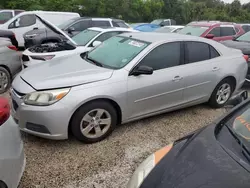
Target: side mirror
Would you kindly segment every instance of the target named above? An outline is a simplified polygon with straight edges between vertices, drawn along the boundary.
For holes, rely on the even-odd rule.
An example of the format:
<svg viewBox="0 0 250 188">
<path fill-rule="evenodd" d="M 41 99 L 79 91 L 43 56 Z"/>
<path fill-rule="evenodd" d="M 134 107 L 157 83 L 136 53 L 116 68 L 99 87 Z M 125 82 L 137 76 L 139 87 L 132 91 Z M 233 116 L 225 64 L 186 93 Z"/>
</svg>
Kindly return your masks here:
<svg viewBox="0 0 250 188">
<path fill-rule="evenodd" d="M 214 34 L 207 34 L 205 38 L 209 39 L 213 39 L 215 37 Z"/>
<path fill-rule="evenodd" d="M 153 74 L 153 68 L 151 67 L 145 66 L 141 65 L 143 66 L 140 66 L 136 68 L 132 71 L 131 75 L 138 76 L 142 74 L 146 75 L 150 75 Z"/>
<path fill-rule="evenodd" d="M 96 47 L 102 44 L 102 42 L 98 41 L 94 41 L 92 44 L 93 47 Z"/>
<path fill-rule="evenodd" d="M 69 27 L 67 31 L 68 31 L 69 34 L 73 34 L 71 33 L 75 31 L 75 28 L 73 27 Z"/>
</svg>

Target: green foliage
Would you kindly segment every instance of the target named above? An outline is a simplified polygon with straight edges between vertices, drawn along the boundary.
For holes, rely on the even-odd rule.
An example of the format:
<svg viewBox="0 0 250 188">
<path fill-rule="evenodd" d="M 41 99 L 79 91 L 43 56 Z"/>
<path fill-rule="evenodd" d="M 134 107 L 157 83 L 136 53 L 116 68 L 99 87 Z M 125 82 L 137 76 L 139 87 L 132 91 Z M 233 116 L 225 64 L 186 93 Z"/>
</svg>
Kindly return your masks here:
<svg viewBox="0 0 250 188">
<path fill-rule="evenodd" d="M 176 20 L 178 24 L 185 24 L 193 20 L 215 20 L 239 22 L 250 22 L 250 3 L 242 5 L 239 0 L 235 0 L 230 4 L 226 4 L 221 0 L 0 0 L 0 8 L 34 10 L 63 11 L 70 11 L 79 12 L 82 16 L 113 17 L 123 19 L 129 22 L 149 22 L 158 18 L 171 18 Z"/>
</svg>

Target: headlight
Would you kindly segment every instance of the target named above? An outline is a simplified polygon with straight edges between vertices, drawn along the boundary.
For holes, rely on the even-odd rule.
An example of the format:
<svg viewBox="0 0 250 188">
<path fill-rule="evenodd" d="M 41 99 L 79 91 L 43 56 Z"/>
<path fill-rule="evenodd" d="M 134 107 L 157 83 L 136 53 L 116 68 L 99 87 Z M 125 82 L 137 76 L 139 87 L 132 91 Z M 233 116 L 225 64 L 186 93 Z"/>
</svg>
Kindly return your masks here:
<svg viewBox="0 0 250 188">
<path fill-rule="evenodd" d="M 60 89 L 44 91 L 33 92 L 29 94 L 26 95 L 24 99 L 24 103 L 29 105 L 42 106 L 47 106 L 55 103 L 60 100 L 65 96 L 67 95 L 70 90 L 70 88 L 66 88 L 64 89 Z"/>
<path fill-rule="evenodd" d="M 170 151 L 173 146 L 173 144 L 169 144 L 169 145 L 159 150 L 153 154 L 149 156 L 146 160 L 141 163 L 134 173 L 128 184 L 127 188 L 139 188 L 144 180 L 147 176 L 152 170 L 166 154 Z"/>
</svg>

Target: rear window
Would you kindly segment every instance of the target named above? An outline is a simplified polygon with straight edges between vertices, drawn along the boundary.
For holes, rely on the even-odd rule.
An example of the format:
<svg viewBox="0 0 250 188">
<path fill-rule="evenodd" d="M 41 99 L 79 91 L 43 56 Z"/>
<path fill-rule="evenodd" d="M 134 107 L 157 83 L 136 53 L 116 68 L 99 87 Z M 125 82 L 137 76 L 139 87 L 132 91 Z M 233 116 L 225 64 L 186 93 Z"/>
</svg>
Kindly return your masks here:
<svg viewBox="0 0 250 188">
<path fill-rule="evenodd" d="M 112 21 L 113 26 L 116 27 L 129 28 L 124 22 L 120 21 Z"/>
<path fill-rule="evenodd" d="M 209 27 L 193 26 L 189 25 L 191 26 L 187 26 L 183 28 L 183 29 L 178 32 L 178 33 L 183 34 L 196 36 L 200 36 L 207 30 L 208 30 Z"/>
</svg>

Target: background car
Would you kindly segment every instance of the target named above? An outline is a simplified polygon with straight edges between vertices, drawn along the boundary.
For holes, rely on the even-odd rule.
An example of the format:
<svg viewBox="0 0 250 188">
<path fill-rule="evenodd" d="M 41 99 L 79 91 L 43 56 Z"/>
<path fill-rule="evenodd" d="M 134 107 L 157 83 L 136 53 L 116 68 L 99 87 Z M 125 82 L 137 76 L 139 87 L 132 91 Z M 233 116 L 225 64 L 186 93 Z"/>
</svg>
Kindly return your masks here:
<svg viewBox="0 0 250 188">
<path fill-rule="evenodd" d="M 0 150 L 2 151 L 0 154 L 0 165 L 1 169 L 0 174 L 0 187 L 3 188 L 17 188 L 20 180 L 24 171 L 26 161 L 24 153 L 23 142 L 22 142 L 19 128 L 16 124 L 13 119 L 10 115 L 10 106 L 7 98 L 0 97 Z"/>
<path fill-rule="evenodd" d="M 250 176 L 249 166 L 250 152 L 250 131 L 249 127 L 250 117 L 250 100 L 247 100 L 230 112 L 221 118 L 207 126 L 197 130 L 177 140 L 163 148 L 157 151 L 140 164 L 134 173 L 127 187 L 128 188 L 166 188 L 164 187 L 173 188 L 190 188 L 197 187 L 216 188 L 229 187 L 246 188 L 250 186 L 249 178 Z"/>
<path fill-rule="evenodd" d="M 245 32 L 249 32 L 250 30 L 250 24 L 248 23 L 242 23 L 238 25 L 242 25 L 241 26 Z"/>
<path fill-rule="evenodd" d="M 134 30 L 137 30 L 143 32 L 151 32 L 157 29 L 158 28 L 160 28 L 160 26 L 155 24 L 143 24 L 133 27 Z"/>
<path fill-rule="evenodd" d="M 65 22 L 58 26 L 61 30 L 71 37 L 88 28 L 93 27 L 114 27 L 129 28 L 123 20 L 107 18 L 98 18 L 84 17 L 80 17 L 78 18 L 74 18 Z M 39 45 L 40 44 L 61 42 L 61 41 L 65 40 L 65 37 L 59 34 L 59 35 L 51 30 L 47 28 L 43 29 L 35 30 L 32 30 L 24 34 L 25 45 L 25 49 L 35 45 Z"/>
<path fill-rule="evenodd" d="M 176 21 L 172 19 L 155 19 L 157 20 L 153 20 L 151 23 L 151 24 L 155 24 L 160 26 L 161 27 L 165 26 L 176 25 Z"/>
<path fill-rule="evenodd" d="M 0 24 L 2 24 L 6 22 L 17 15 L 25 11 L 23 10 L 12 10 L 4 9 L 0 9 Z"/>
<path fill-rule="evenodd" d="M 175 25 L 171 26 L 166 26 L 159 28 L 155 30 L 154 31 L 154 32 L 165 33 L 176 33 L 182 29 L 184 28 L 184 26 L 180 26 Z"/>
<path fill-rule="evenodd" d="M 16 39 L 15 35 L 12 31 L 6 30 L 0 30 L 0 37 L 3 38 L 9 38 L 12 44 L 17 48 L 18 48 L 18 41 Z"/>
<path fill-rule="evenodd" d="M 232 23 L 223 22 L 211 21 L 203 21 L 199 22 L 192 22 L 185 27 L 177 33 L 184 34 L 193 35 L 215 40 L 216 41 L 232 40 L 234 36 L 238 36 L 244 34 L 245 32 L 240 25 L 239 25 Z"/>
<path fill-rule="evenodd" d="M 68 138 L 68 130 L 72 131 L 73 135 L 79 140 L 88 143 L 98 142 L 110 135 L 117 125 L 158 114 L 190 106 L 208 102 L 212 107 L 217 108 L 223 107 L 229 99 L 244 83 L 247 70 L 247 63 L 240 50 L 229 48 L 215 41 L 193 36 L 174 34 L 130 32 L 118 35 L 110 38 L 89 52 L 55 59 L 29 68 L 21 72 L 14 80 L 12 84 L 11 95 L 13 103 L 13 115 L 19 124 L 21 130 L 34 135 L 46 138 L 59 140 Z"/>
<path fill-rule="evenodd" d="M 220 42 L 228 47 L 234 48 L 237 49 L 242 50 L 242 53 L 250 57 L 250 32 L 248 32 L 240 36 L 236 37 L 232 40 L 221 41 L 223 42 Z M 250 84 L 250 58 L 248 58 L 248 70 L 246 78 L 247 83 Z"/>
<path fill-rule="evenodd" d="M 19 52 L 17 52 L 17 48 L 9 41 L 9 39 L 4 38 L 0 38 L 0 94 L 6 92 L 11 84 L 12 80 L 14 77 L 16 73 L 20 72 L 21 68 L 22 70 L 21 60 L 21 56 Z"/>
<path fill-rule="evenodd" d="M 121 28 L 112 27 L 98 28 L 96 27 L 87 29 L 79 33 L 71 38 L 67 36 L 64 32 L 54 25 L 49 23 L 44 23 L 49 27 L 57 34 L 69 39 L 67 41 L 59 43 L 55 43 L 47 44 L 37 45 L 33 47 L 29 48 L 23 52 L 22 57 L 22 63 L 25 68 L 46 61 L 56 58 L 65 56 L 73 54 L 82 53 L 90 50 L 97 45 L 111 37 L 125 32 L 136 32 L 135 30 L 119 27 Z"/>
</svg>

